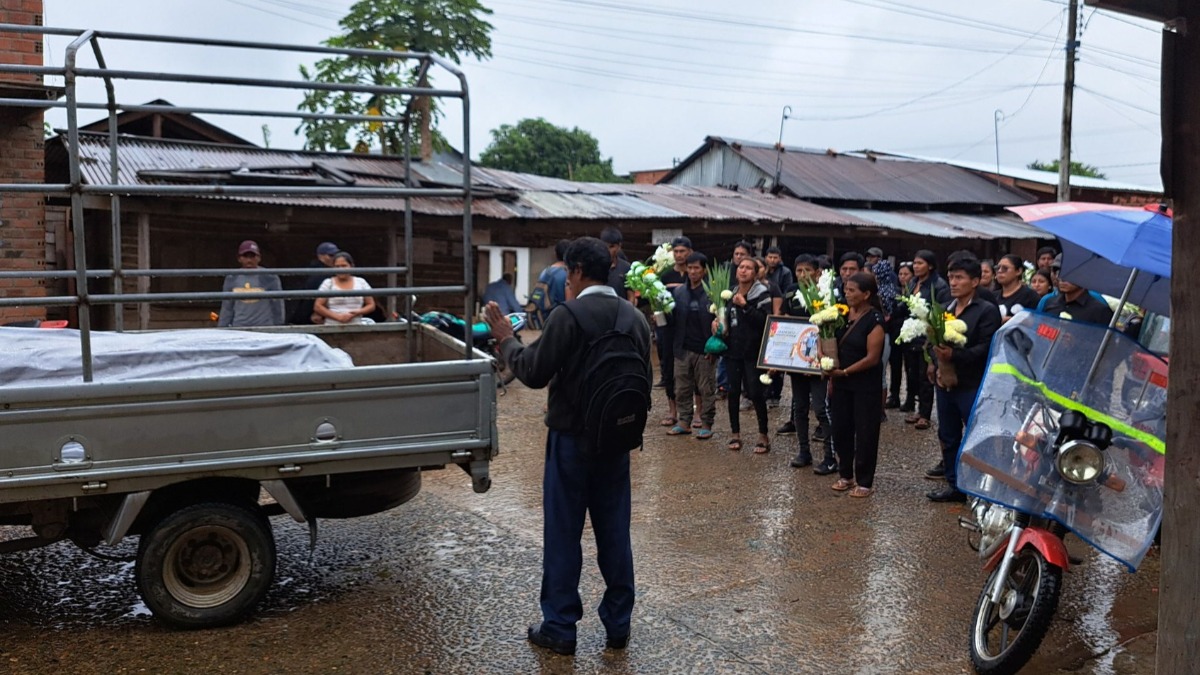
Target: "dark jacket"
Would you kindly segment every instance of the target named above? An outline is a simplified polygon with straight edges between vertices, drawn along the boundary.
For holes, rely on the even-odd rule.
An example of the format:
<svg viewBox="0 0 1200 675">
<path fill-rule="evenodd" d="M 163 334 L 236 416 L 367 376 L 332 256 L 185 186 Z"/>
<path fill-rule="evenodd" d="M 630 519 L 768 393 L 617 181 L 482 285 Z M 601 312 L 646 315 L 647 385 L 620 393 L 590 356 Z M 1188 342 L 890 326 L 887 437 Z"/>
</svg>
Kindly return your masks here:
<svg viewBox="0 0 1200 675">
<path fill-rule="evenodd" d="M 937 301 L 944 309 L 952 300 L 948 283 L 934 272 L 929 276 L 916 292 L 932 307 L 932 302 L 935 297 Z M 913 292 L 919 282 L 914 278 L 910 286 L 909 293 Z"/>
<path fill-rule="evenodd" d="M 793 271 L 782 263 L 774 269 L 767 272 L 767 279 L 775 283 L 781 291 L 786 288 L 795 283 L 795 277 Z"/>
<path fill-rule="evenodd" d="M 985 300 L 975 297 L 972 302 L 956 317 L 967 325 L 966 337 L 967 341 L 964 347 L 954 347 L 951 359 L 956 371 L 958 380 L 958 389 L 978 389 L 985 372 L 992 337 L 1001 325 L 1001 318 L 997 306 Z M 953 306 L 949 306 L 945 310 L 953 313 Z"/>
<path fill-rule="evenodd" d="M 1058 316 L 1064 312 L 1068 313 L 1072 320 L 1092 323 L 1107 326 L 1112 321 L 1113 313 L 1106 301 L 1094 298 L 1089 292 L 1085 291 L 1078 296 L 1074 301 L 1068 302 L 1061 292 L 1053 296 L 1045 304 L 1043 310 L 1047 314 Z"/>
<path fill-rule="evenodd" d="M 759 282 L 755 282 L 748 292 L 746 305 L 742 307 L 735 306 L 731 299 L 726 306 L 726 324 L 729 330 L 727 341 L 729 348 L 725 356 L 745 359 L 756 358 L 760 347 L 766 321 L 771 312 L 772 304 L 771 294 L 767 286 Z"/>
<path fill-rule="evenodd" d="M 782 311 L 789 316 L 800 318 L 807 319 L 811 316 L 811 311 L 795 298 L 800 287 L 798 283 L 793 283 L 784 289 Z"/>
<path fill-rule="evenodd" d="M 318 260 L 313 260 L 307 266 L 316 272 L 305 277 L 302 289 L 306 290 L 317 291 L 325 280 L 333 275 L 334 269 Z M 306 298 L 298 301 L 291 307 L 289 315 L 291 324 L 308 325 L 313 324 L 312 317 L 314 312 L 315 298 Z"/>
<path fill-rule="evenodd" d="M 545 423 L 548 428 L 567 433 L 582 433 L 584 412 L 579 400 L 585 351 L 589 340 L 599 336 L 586 336 L 572 313 L 595 313 L 601 325 L 613 325 L 619 312 L 631 315 L 634 327 L 633 336 L 645 360 L 647 378 L 652 380 L 650 356 L 650 329 L 643 315 L 628 301 L 616 297 L 614 293 L 594 291 L 565 304 L 572 311 L 556 308 L 547 316 L 540 339 L 527 346 L 514 339 L 505 340 L 501 346 L 502 357 L 522 383 L 534 389 L 549 386 L 548 404 Z"/>
<path fill-rule="evenodd" d="M 685 280 L 683 284 L 672 289 L 675 300 L 675 306 L 670 315 L 670 322 L 669 326 L 672 338 L 673 354 L 683 357 L 685 348 L 686 331 L 691 312 L 690 305 L 690 282 Z M 706 296 L 702 301 L 700 320 L 702 335 L 693 337 L 699 337 L 701 345 L 712 335 L 711 326 L 716 317 L 709 310 L 710 302 Z"/>
</svg>

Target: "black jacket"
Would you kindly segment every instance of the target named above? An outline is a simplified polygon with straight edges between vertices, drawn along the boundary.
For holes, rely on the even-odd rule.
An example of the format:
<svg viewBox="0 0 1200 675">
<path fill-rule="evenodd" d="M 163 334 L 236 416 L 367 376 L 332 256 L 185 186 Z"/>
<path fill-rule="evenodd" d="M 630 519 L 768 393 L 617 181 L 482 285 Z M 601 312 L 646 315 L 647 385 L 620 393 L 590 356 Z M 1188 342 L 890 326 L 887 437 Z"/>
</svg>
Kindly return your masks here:
<svg viewBox="0 0 1200 675">
<path fill-rule="evenodd" d="M 673 353 L 682 357 L 685 350 L 684 346 L 690 311 L 690 282 L 685 280 L 683 284 L 672 289 L 675 300 L 675 306 L 670 315 L 670 327 L 672 339 Z M 700 338 L 700 342 L 704 344 L 711 335 L 711 326 L 716 317 L 709 311 L 710 303 L 707 297 L 702 300 L 701 315 L 701 323 L 702 336 L 695 336 Z"/>
<path fill-rule="evenodd" d="M 746 304 L 741 307 L 735 306 L 731 299 L 726 306 L 726 321 L 729 331 L 726 341 L 729 347 L 726 357 L 747 359 L 756 358 L 760 347 L 767 317 L 772 311 L 772 301 L 770 291 L 766 285 L 756 282 L 749 290 Z"/>
<path fill-rule="evenodd" d="M 954 347 L 951 359 L 956 371 L 958 380 L 958 389 L 978 389 L 985 372 L 992 337 L 1001 325 L 1001 318 L 997 306 L 977 297 L 956 317 L 967 325 L 966 337 L 967 341 L 965 347 Z M 953 307 L 947 307 L 946 311 L 953 313 Z"/>
<path fill-rule="evenodd" d="M 556 307 L 547 315 L 540 339 L 527 346 L 514 339 L 505 340 L 501 346 L 502 357 L 522 383 L 534 389 L 549 386 L 548 405 L 544 423 L 551 429 L 569 433 L 583 433 L 583 411 L 579 402 L 584 356 L 589 338 L 569 311 Z M 566 303 L 575 313 L 596 313 L 601 325 L 609 326 L 615 323 L 618 311 L 634 317 L 634 339 L 645 360 L 647 377 L 653 382 L 650 358 L 650 329 L 643 315 L 629 302 L 612 294 L 594 292 Z"/>
</svg>

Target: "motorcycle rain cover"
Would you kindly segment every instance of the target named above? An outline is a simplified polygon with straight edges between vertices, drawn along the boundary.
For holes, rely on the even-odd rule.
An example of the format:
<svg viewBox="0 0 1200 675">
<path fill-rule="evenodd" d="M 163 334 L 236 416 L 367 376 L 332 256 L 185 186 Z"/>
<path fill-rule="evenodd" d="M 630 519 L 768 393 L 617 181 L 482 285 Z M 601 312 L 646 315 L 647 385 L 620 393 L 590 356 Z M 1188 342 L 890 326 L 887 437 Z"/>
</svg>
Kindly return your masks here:
<svg viewBox="0 0 1200 675">
<path fill-rule="evenodd" d="M 988 366 L 959 455 L 957 485 L 962 491 L 1031 515 L 1056 520 L 1093 546 L 1135 570 L 1151 544 L 1161 520 L 1165 444 L 1167 363 L 1130 339 L 1103 326 L 1071 321 L 1039 313 L 1021 312 L 1001 328 L 993 339 Z M 1106 466 L 1094 483 L 1077 485 L 1063 479 L 1054 466 L 1058 416 L 1068 408 L 1084 413 L 1090 420 L 1111 427 L 1113 443 L 1104 453 Z M 1090 370 L 1096 374 L 1086 383 Z"/>
</svg>

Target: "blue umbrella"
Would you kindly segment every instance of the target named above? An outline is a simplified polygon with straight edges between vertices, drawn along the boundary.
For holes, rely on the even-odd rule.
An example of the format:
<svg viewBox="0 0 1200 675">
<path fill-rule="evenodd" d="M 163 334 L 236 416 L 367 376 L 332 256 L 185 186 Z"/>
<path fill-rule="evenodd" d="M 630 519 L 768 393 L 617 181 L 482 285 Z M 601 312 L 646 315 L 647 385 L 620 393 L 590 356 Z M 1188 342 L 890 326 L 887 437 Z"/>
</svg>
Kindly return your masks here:
<svg viewBox="0 0 1200 675">
<path fill-rule="evenodd" d="M 1062 202 L 1008 208 L 1024 220 L 1058 238 L 1063 245 L 1063 262 L 1060 276 L 1076 285 L 1124 300 L 1162 315 L 1170 315 L 1170 290 L 1172 223 L 1170 211 L 1156 206 L 1140 208 L 1081 202 Z"/>
</svg>

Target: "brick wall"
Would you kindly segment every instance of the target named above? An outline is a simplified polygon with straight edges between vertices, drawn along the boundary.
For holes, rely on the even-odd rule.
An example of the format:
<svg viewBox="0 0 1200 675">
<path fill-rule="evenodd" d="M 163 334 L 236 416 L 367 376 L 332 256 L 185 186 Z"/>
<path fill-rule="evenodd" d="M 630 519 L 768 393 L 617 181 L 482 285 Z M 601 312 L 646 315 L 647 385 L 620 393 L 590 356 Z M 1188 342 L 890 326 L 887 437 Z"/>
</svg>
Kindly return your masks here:
<svg viewBox="0 0 1200 675">
<path fill-rule="evenodd" d="M 40 270 L 46 268 L 45 203 L 42 195 L 25 193 L 0 193 L 0 270 Z M 44 179 L 43 119 L 41 110 L 0 107 L 0 183 L 41 183 Z M 43 65 L 42 35 L 0 33 L 0 63 Z M 42 0 L 4 0 L 0 14 L 0 23 L 42 25 Z M 45 296 L 44 281 L 0 279 L 0 291 L 6 297 Z M 0 308 L 0 323 L 24 319 L 45 318 L 45 307 L 32 308 Z M 0 81 L 25 85 L 40 85 L 40 76 L 8 74 L 0 74 Z"/>
</svg>

